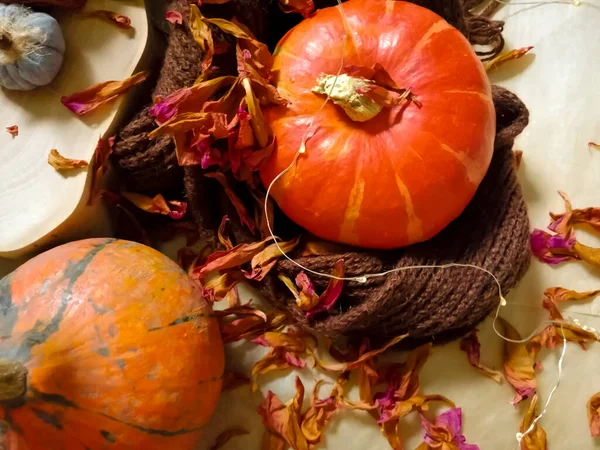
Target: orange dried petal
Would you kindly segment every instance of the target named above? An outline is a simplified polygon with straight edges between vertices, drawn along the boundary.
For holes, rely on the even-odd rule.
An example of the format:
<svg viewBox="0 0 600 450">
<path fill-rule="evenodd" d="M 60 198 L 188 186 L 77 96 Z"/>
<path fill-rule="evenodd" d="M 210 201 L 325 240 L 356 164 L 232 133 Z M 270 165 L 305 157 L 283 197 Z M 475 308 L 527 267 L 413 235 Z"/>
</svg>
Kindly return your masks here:
<svg viewBox="0 0 600 450">
<path fill-rule="evenodd" d="M 92 166 L 90 195 L 88 201 L 88 205 L 92 204 L 92 203 L 99 193 L 102 181 L 109 168 L 109 158 L 113 151 L 113 145 L 115 140 L 114 136 L 107 139 L 100 138 L 98 142 L 92 158 Z"/>
<path fill-rule="evenodd" d="M 573 251 L 576 256 L 582 260 L 595 267 L 600 268 L 600 248 L 596 248 L 585 245 L 579 242 L 575 242 L 573 247 Z"/>
<path fill-rule="evenodd" d="M 108 22 L 114 24 L 120 28 L 129 29 L 133 28 L 131 24 L 131 19 L 128 17 L 109 10 L 96 10 L 94 11 L 85 12 L 84 15 L 87 17 L 94 17 L 99 18 Z"/>
<path fill-rule="evenodd" d="M 592 396 L 589 400 L 587 404 L 587 410 L 588 422 L 590 430 L 592 437 L 600 437 L 600 391 Z"/>
<path fill-rule="evenodd" d="M 158 194 L 152 198 L 141 194 L 129 192 L 121 192 L 121 195 L 140 209 L 147 212 L 152 213 L 167 215 L 174 219 L 180 219 L 184 216 L 187 209 L 187 203 L 176 201 L 166 201 L 162 195 Z"/>
<path fill-rule="evenodd" d="M 14 125 L 6 127 L 6 131 L 14 137 L 17 137 L 19 133 L 19 128 L 17 125 Z"/>
<path fill-rule="evenodd" d="M 66 96 L 61 97 L 61 103 L 77 115 L 84 115 L 93 111 L 99 107 L 116 99 L 133 87 L 142 83 L 148 78 L 149 72 L 140 72 L 122 81 L 109 81 L 97 84 L 85 90 Z"/>
<path fill-rule="evenodd" d="M 587 300 L 600 294 L 600 289 L 591 291 L 582 292 L 578 292 L 560 287 L 553 287 L 545 290 L 544 293 L 544 298 L 542 304 L 543 307 L 550 312 L 550 318 L 553 320 L 563 320 L 563 316 L 559 311 L 557 307 L 559 303 L 563 302 Z"/>
<path fill-rule="evenodd" d="M 213 35 L 212 31 L 206 20 L 200 11 L 197 5 L 192 4 L 190 7 L 189 28 L 194 40 L 200 47 L 204 51 L 204 55 L 201 67 L 203 72 L 207 71 L 212 65 L 212 60 L 215 53 Z"/>
<path fill-rule="evenodd" d="M 66 170 L 79 169 L 87 167 L 89 165 L 87 161 L 67 158 L 61 155 L 57 149 L 51 149 L 48 158 L 48 162 L 52 167 L 58 171 Z"/>
<path fill-rule="evenodd" d="M 207 275 L 214 270 L 224 270 L 239 266 L 250 261 L 252 257 L 261 251 L 270 238 L 249 244 L 243 243 L 236 246 L 229 250 L 219 251 L 215 252 L 209 256 L 204 264 L 193 269 L 193 273 L 195 277 L 200 279 Z"/>
<path fill-rule="evenodd" d="M 217 302 L 223 300 L 229 291 L 235 287 L 238 284 L 244 280 L 243 274 L 239 272 L 228 272 L 204 284 L 202 294 L 205 299 L 212 302 Z"/>
<path fill-rule="evenodd" d="M 491 60 L 484 64 L 485 71 L 490 71 L 495 68 L 496 68 L 509 61 L 519 59 L 526 55 L 530 50 L 534 48 L 532 45 L 527 47 L 523 47 L 518 49 L 514 49 L 509 51 L 503 52 L 499 54 Z"/>
<path fill-rule="evenodd" d="M 305 18 L 306 18 L 313 14 L 315 7 L 313 0 L 279 0 L 279 5 L 281 10 L 285 13 L 300 13 Z"/>
<path fill-rule="evenodd" d="M 469 362 L 477 371 L 499 383 L 502 383 L 503 378 L 502 373 L 488 367 L 481 363 L 480 358 L 480 345 L 477 334 L 477 330 L 475 330 L 461 340 L 460 345 L 460 349 L 464 351 L 467 355 Z"/>
<path fill-rule="evenodd" d="M 537 385 L 535 371 L 537 352 L 534 347 L 525 343 L 517 343 L 505 341 L 504 346 L 504 360 L 503 367 L 506 380 L 512 385 L 516 392 L 513 403 L 517 404 L 524 399 L 528 398 L 536 393 Z M 498 318 L 499 323 L 504 327 L 504 335 L 511 340 L 521 340 L 521 337 L 517 330 L 503 318 Z"/>
<path fill-rule="evenodd" d="M 298 245 L 301 236 L 297 236 L 297 237 L 289 241 L 271 244 L 259 253 L 254 256 L 251 261 L 251 272 L 245 272 L 246 278 L 258 281 L 262 280 L 276 264 L 282 255 L 282 251 L 286 254 L 293 250 Z"/>
<path fill-rule="evenodd" d="M 231 222 L 228 216 L 224 216 L 218 229 L 218 239 L 221 244 L 227 250 L 233 249 L 233 245 L 227 231 L 228 224 Z"/>
<path fill-rule="evenodd" d="M 524 436 L 521 441 L 521 450 L 547 450 L 546 433 L 538 423 L 534 427 L 531 432 Z M 528 430 L 531 425 L 538 415 L 537 410 L 538 397 L 537 394 L 532 397 L 528 410 L 525 415 L 520 426 L 520 432 L 523 433 Z"/>
</svg>

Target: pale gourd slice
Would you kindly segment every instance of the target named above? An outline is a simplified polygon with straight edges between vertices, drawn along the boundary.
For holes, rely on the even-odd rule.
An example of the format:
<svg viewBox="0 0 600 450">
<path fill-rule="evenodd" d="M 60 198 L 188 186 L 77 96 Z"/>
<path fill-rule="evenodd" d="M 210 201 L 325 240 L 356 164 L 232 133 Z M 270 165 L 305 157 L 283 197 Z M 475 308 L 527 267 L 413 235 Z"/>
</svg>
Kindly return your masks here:
<svg viewBox="0 0 600 450">
<path fill-rule="evenodd" d="M 58 76 L 50 85 L 30 92 L 0 91 L 0 259 L 19 257 L 65 241 L 86 237 L 110 234 L 109 220 L 100 200 L 88 207 L 91 171 L 86 169 L 60 174 L 47 163 L 48 152 L 55 147 L 65 157 L 90 161 L 99 138 L 111 136 L 118 128 L 127 97 L 82 118 L 75 115 L 60 103 L 60 96 L 74 93 L 103 81 L 124 79 L 147 66 L 151 29 L 142 0 L 129 2 L 90 0 L 85 10 L 108 9 L 130 17 L 134 30 L 124 30 L 97 18 L 85 18 L 73 11 L 59 11 L 56 16 L 61 25 L 67 45 L 64 65 Z M 19 136 L 14 138 L 4 128 L 13 125 L 19 126 Z"/>
</svg>

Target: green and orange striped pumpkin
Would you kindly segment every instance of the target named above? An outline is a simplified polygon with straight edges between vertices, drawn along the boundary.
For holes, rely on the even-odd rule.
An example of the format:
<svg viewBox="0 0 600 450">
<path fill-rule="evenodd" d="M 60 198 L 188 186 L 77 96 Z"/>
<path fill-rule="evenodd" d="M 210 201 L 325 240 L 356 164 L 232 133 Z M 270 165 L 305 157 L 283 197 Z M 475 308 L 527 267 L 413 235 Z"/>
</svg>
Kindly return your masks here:
<svg viewBox="0 0 600 450">
<path fill-rule="evenodd" d="M 151 248 L 132 242 L 110 239 L 91 239 L 63 245 L 34 258 L 0 281 L 0 418 L 5 422 L 4 448 L 11 450 L 158 449 L 192 449 L 198 442 L 219 398 L 224 367 L 224 353 L 218 324 L 209 305 L 202 299 L 198 286 L 171 260 Z"/>
</svg>

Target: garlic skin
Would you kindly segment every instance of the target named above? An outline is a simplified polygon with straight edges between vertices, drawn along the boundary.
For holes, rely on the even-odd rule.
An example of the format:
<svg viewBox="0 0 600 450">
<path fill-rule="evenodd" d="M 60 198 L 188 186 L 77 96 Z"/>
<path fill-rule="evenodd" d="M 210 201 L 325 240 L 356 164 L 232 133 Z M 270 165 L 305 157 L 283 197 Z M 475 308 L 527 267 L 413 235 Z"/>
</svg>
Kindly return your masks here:
<svg viewBox="0 0 600 450">
<path fill-rule="evenodd" d="M 34 12 L 29 8 L 16 4 L 5 5 L 0 3 L 0 86 L 9 90 L 31 90 L 49 84 L 56 76 L 62 67 L 65 48 L 65 43 L 62 31 L 57 21 L 48 14 Z"/>
</svg>

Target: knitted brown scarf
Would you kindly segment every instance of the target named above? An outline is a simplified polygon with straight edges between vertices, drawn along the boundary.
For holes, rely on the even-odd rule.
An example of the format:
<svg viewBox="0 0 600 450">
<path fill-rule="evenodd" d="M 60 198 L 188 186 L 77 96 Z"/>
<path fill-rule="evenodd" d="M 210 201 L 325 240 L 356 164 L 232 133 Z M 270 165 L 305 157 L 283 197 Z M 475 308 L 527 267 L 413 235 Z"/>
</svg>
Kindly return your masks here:
<svg viewBox="0 0 600 450">
<path fill-rule="evenodd" d="M 529 265 L 528 235 L 529 226 L 525 207 L 513 167 L 512 146 L 514 139 L 528 123 L 528 111 L 515 95 L 495 86 L 493 92 L 497 116 L 497 131 L 494 157 L 490 168 L 476 195 L 463 214 L 436 237 L 427 242 L 396 251 L 365 251 L 350 249 L 342 253 L 298 257 L 298 262 L 319 272 L 330 272 L 336 260 L 344 259 L 347 276 L 355 276 L 415 265 L 436 265 L 450 263 L 474 264 L 496 274 L 504 293 L 515 286 Z M 287 309 L 299 323 L 330 336 L 362 337 L 368 335 L 377 340 L 408 332 L 414 340 L 437 338 L 446 339 L 472 328 L 488 314 L 498 302 L 498 287 L 489 274 L 473 268 L 425 269 L 396 272 L 361 284 L 354 282 L 346 284 L 335 311 L 318 315 L 309 322 L 295 304 L 288 292 L 274 275 L 257 285 L 269 300 Z M 114 159 L 128 188 L 151 194 L 182 190 L 181 180 L 185 180 L 183 188 L 202 236 L 216 247 L 215 230 L 222 215 L 236 216 L 219 185 L 203 176 L 203 171 L 196 167 L 181 169 L 177 164 L 172 143 L 167 136 L 150 142 L 146 134 L 155 127 L 145 108 L 121 132 L 115 146 Z M 482 59 L 490 58 L 502 49 L 502 22 L 490 20 L 491 8 L 475 16 L 466 10 L 477 6 L 474 0 L 414 0 L 413 2 L 432 9 L 465 34 L 474 44 L 488 45 L 489 50 L 480 52 Z M 174 27 L 170 33 L 164 63 L 153 95 L 165 95 L 193 83 L 198 75 L 202 55 L 185 27 Z M 202 11 L 207 15 L 239 18 L 260 38 L 273 43 L 300 19 L 282 13 L 268 0 L 233 0 L 225 7 L 208 7 Z M 275 269 L 293 279 L 300 269 L 284 259 Z M 238 243 L 257 239 L 238 225 L 233 231 Z M 277 221 L 277 234 L 290 234 L 293 227 L 285 219 Z M 187 15 L 188 0 L 174 0 L 169 7 Z M 323 290 L 328 282 L 325 278 L 313 277 L 317 289 Z M 223 74 L 230 70 L 224 59 L 216 62 Z M 238 193 L 244 198 L 244 187 L 237 184 Z M 268 21 L 272 25 L 267 31 L 263 25 Z M 218 39 L 229 39 L 219 34 Z M 331 1 L 316 4 L 323 6 Z"/>
</svg>

